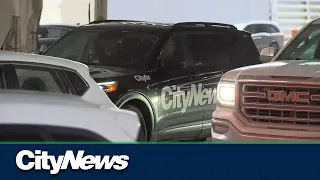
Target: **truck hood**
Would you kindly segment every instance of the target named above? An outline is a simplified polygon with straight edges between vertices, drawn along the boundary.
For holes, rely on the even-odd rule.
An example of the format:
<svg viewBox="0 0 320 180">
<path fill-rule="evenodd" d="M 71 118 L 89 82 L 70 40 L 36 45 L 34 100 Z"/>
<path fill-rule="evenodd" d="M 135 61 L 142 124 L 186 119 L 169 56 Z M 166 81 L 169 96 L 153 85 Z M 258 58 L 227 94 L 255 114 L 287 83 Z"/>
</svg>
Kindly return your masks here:
<svg viewBox="0 0 320 180">
<path fill-rule="evenodd" d="M 266 63 L 256 65 L 248 66 L 232 70 L 228 72 L 223 76 L 223 80 L 228 81 L 234 81 L 238 75 L 243 75 L 266 76 L 271 76 L 294 77 L 320 77 L 320 61 L 295 60 L 289 60 L 287 61 L 277 61 Z"/>
</svg>

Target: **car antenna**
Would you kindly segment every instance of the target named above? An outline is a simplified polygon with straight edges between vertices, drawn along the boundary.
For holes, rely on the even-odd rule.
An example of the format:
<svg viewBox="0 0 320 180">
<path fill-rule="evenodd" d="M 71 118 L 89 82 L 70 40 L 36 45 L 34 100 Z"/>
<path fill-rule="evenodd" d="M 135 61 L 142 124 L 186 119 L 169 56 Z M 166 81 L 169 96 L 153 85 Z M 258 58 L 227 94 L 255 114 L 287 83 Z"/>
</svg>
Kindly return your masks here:
<svg viewBox="0 0 320 180">
<path fill-rule="evenodd" d="M 90 24 L 91 21 L 91 0 L 89 0 L 88 9 L 88 20 Z"/>
<path fill-rule="evenodd" d="M 6 38 L 5 38 L 1 47 L 0 50 L 4 50 L 4 46 L 11 31 L 11 29 L 9 29 L 8 34 L 7 32 Z"/>
</svg>

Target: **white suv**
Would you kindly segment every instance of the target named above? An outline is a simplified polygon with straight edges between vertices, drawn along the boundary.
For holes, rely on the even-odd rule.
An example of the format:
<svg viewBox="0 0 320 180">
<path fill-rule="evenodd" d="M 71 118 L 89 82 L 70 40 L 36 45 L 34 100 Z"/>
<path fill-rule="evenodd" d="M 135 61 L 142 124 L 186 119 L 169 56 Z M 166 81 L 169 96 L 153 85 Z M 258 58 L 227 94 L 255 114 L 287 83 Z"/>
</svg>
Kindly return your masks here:
<svg viewBox="0 0 320 180">
<path fill-rule="evenodd" d="M 280 27 L 276 22 L 268 21 L 250 21 L 250 22 L 234 25 L 238 28 L 237 29 L 246 31 L 251 33 L 252 38 L 259 52 L 263 49 L 268 47 L 272 47 L 276 49 L 276 51 L 278 51 L 283 47 L 285 38 L 283 33 Z"/>
<path fill-rule="evenodd" d="M 84 64 L 60 58 L 50 57 L 32 54 L 4 51 L 0 51 L 0 89 L 15 89 L 63 93 L 71 94 L 80 96 L 83 99 L 93 103 L 102 104 L 112 107 L 116 107 L 110 100 L 97 84 L 90 76 L 88 67 Z"/>
<path fill-rule="evenodd" d="M 78 96 L 44 92 L 12 90 L 0 91 L 0 141 L 5 142 L 10 142 L 14 141 L 23 142 L 51 142 L 49 141 L 60 142 L 135 142 L 139 136 L 140 124 L 137 115 L 132 112 L 128 112 L 124 113 L 120 110 L 116 108 L 111 108 L 105 107 L 85 101 Z"/>
<path fill-rule="evenodd" d="M 127 110 L 121 110 L 117 108 L 97 83 L 93 80 L 89 74 L 88 67 L 84 64 L 59 58 L 43 56 L 39 55 L 13 52 L 0 51 L 0 90 L 19 90 L 39 92 L 48 92 L 56 94 L 59 96 L 65 94 L 77 96 L 83 100 L 105 109 L 114 109 L 105 115 L 106 122 L 112 118 L 119 119 L 128 119 L 128 114 L 132 121 L 140 124 L 137 114 Z M 94 115 L 87 119 L 89 121 L 99 117 Z M 72 123 L 78 123 L 71 118 Z M 106 131 L 111 130 L 106 126 Z M 113 113 L 120 114 L 115 116 Z M 64 108 L 61 105 L 61 110 Z"/>
</svg>

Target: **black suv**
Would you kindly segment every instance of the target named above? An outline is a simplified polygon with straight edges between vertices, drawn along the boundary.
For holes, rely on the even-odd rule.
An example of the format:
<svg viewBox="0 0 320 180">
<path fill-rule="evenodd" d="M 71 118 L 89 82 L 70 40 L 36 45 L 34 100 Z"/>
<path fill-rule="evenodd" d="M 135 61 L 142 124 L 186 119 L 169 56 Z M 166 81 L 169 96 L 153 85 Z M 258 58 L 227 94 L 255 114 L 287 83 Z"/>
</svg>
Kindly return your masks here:
<svg viewBox="0 0 320 180">
<path fill-rule="evenodd" d="M 59 57 L 81 62 L 89 66 L 91 75 L 118 107 L 128 109 L 136 112 L 140 115 L 143 128 L 143 140 L 159 141 L 204 139 L 210 136 L 211 118 L 216 106 L 217 99 L 216 94 L 217 85 L 223 73 L 234 68 L 260 63 L 258 50 L 254 44 L 249 33 L 237 30 L 234 26 L 226 24 L 199 22 L 188 22 L 173 24 L 166 24 L 132 21 L 110 20 L 108 21 L 97 21 L 73 30 L 48 49 L 43 55 Z"/>
</svg>

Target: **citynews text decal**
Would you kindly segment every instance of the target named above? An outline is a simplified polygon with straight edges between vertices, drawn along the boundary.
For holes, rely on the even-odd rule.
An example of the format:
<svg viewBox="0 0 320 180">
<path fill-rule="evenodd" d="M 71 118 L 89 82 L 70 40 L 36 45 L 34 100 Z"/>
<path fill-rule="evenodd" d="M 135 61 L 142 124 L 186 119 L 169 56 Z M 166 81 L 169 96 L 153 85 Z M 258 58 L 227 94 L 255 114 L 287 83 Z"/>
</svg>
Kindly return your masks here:
<svg viewBox="0 0 320 180">
<path fill-rule="evenodd" d="M 277 180 L 281 179 L 300 180 L 314 180 L 319 179 L 320 143 L 309 144 L 305 143 L 295 144 L 283 144 L 267 142 L 267 144 L 254 143 L 226 144 L 217 143 L 209 144 L 201 144 L 197 143 L 187 143 L 127 144 L 10 144 L 0 144 L 0 160 L 1 180 L 13 179 L 16 180 L 45 180 L 54 178 L 54 180 L 126 180 L 130 179 L 149 180 L 174 180 L 181 179 L 186 180 L 192 179 L 210 180 L 208 179 L 218 180 L 222 179 L 231 180 Z"/>
<path fill-rule="evenodd" d="M 56 155 L 49 155 L 49 151 L 35 150 L 34 152 L 29 150 L 21 150 L 16 156 L 16 164 L 18 168 L 24 171 L 37 170 L 43 170 L 50 171 L 50 174 L 55 175 L 53 174 L 58 174 L 62 170 L 66 170 L 69 166 L 73 170 L 81 170 L 85 171 L 91 169 L 102 170 L 100 169 L 109 170 L 113 169 L 119 171 L 123 170 L 127 168 L 129 164 L 129 156 L 125 155 L 112 155 L 114 156 L 107 155 L 103 156 L 99 155 L 85 155 L 85 150 L 79 150 L 76 154 L 71 150 L 67 150 L 64 155 L 54 156 Z"/>
</svg>

